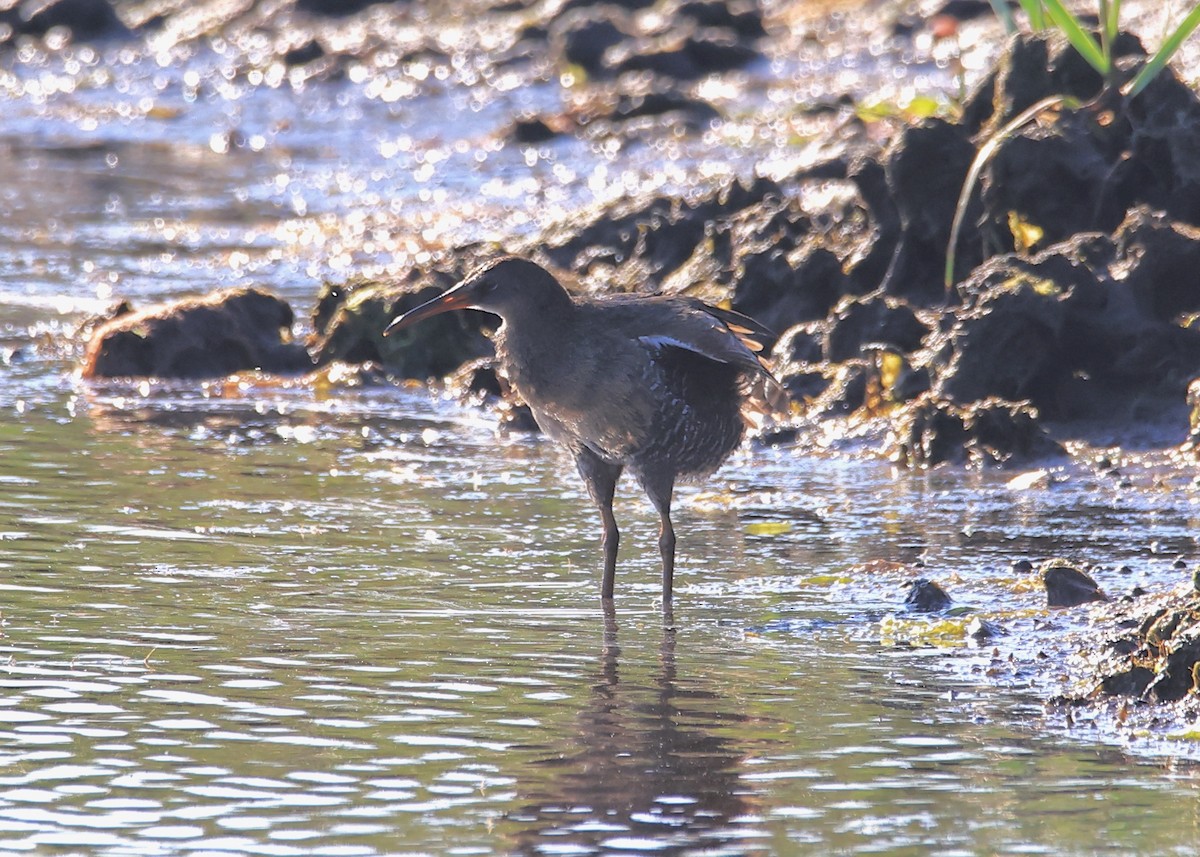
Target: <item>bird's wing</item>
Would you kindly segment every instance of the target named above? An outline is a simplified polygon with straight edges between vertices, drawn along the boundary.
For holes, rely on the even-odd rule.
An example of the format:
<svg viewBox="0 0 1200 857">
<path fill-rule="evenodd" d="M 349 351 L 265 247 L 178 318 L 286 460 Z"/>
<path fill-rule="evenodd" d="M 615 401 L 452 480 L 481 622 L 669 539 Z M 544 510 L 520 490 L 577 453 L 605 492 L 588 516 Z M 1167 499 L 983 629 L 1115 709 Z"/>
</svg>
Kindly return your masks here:
<svg viewBox="0 0 1200 857">
<path fill-rule="evenodd" d="M 711 305 L 694 298 L 675 298 L 684 302 L 693 308 L 715 318 L 739 338 L 748 348 L 757 353 L 773 345 L 778 338 L 778 334 L 756 320 L 739 312 Z"/>
<path fill-rule="evenodd" d="M 656 351 L 666 348 L 682 349 L 715 361 L 740 368 L 747 373 L 746 396 L 743 409 L 749 423 L 759 428 L 763 417 L 787 413 L 790 407 L 786 391 L 774 377 L 759 353 L 775 336 L 769 329 L 750 318 L 734 311 L 718 308 L 694 299 L 666 298 L 654 301 L 663 317 L 654 319 L 655 330 L 638 336 L 639 341 Z"/>
<path fill-rule="evenodd" d="M 717 309 L 697 300 L 665 298 L 639 301 L 640 311 L 631 316 L 626 328 L 641 342 L 652 349 L 675 348 L 689 351 L 714 361 L 740 367 L 750 372 L 765 371 L 756 354 L 762 345 L 751 336 L 762 326 L 732 311 Z"/>
</svg>

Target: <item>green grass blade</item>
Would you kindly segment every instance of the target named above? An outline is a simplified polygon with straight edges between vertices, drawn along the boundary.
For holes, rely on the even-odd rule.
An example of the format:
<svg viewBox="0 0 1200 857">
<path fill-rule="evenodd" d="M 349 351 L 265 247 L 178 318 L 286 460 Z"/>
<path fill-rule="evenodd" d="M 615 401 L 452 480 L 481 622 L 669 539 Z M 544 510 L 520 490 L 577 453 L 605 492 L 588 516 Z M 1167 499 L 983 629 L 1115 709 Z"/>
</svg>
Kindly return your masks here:
<svg viewBox="0 0 1200 857">
<path fill-rule="evenodd" d="M 1168 37 L 1161 46 L 1142 67 L 1134 78 L 1124 89 L 1124 94 L 1128 97 L 1133 97 L 1140 93 L 1163 68 L 1179 48 L 1200 24 L 1200 4 L 1197 4 L 1178 27 Z"/>
<path fill-rule="evenodd" d="M 1030 27 L 1033 32 L 1041 32 L 1045 27 L 1045 15 L 1041 0 L 1018 0 L 1019 4 L 1025 13 L 1029 21 Z"/>
<path fill-rule="evenodd" d="M 1119 32 L 1119 25 L 1121 0 L 1107 0 L 1106 7 L 1106 15 L 1100 20 L 1109 45 L 1111 46 Z"/>
<path fill-rule="evenodd" d="M 1111 71 L 1111 63 L 1098 43 L 1083 27 L 1078 19 L 1066 9 L 1060 0 L 1043 0 L 1044 7 L 1052 22 L 1062 31 L 1076 51 L 1101 74 L 1107 77 Z"/>
<path fill-rule="evenodd" d="M 1011 10 L 1008 4 L 1005 0 L 988 0 L 996 16 L 1003 24 L 1008 35 L 1011 35 L 1017 32 L 1017 26 Z"/>
<path fill-rule="evenodd" d="M 1116 16 L 1119 12 L 1120 0 L 1099 0 L 1098 8 L 1099 43 L 1106 67 L 1113 69 L 1113 44 L 1117 34 L 1118 20 Z"/>
</svg>

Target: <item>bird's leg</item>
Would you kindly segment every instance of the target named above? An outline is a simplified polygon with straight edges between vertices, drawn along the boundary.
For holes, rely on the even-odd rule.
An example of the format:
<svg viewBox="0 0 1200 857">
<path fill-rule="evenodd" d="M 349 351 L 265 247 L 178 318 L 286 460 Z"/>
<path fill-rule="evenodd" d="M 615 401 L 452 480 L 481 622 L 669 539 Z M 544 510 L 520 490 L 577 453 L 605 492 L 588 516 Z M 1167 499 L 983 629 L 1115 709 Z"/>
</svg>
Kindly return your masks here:
<svg viewBox="0 0 1200 857">
<path fill-rule="evenodd" d="M 612 509 L 613 491 L 609 490 L 606 501 L 597 501 L 599 505 L 602 521 L 603 532 L 602 537 L 602 546 L 604 554 L 604 560 L 601 591 L 601 596 L 604 601 L 612 602 L 614 595 L 616 563 L 619 541 L 619 532 Z"/>
<path fill-rule="evenodd" d="M 662 565 L 662 574 L 663 608 L 665 612 L 671 611 L 676 539 L 672 524 L 669 515 L 669 510 L 665 509 L 661 513 L 659 542 Z"/>
<path fill-rule="evenodd" d="M 602 540 L 604 563 L 601 590 L 602 599 L 606 602 L 611 602 L 614 593 L 616 562 L 619 540 L 619 533 L 612 507 L 616 484 L 623 468 L 603 461 L 586 449 L 576 456 L 577 467 L 586 485 L 588 492 L 600 511 L 603 529 Z"/>
<path fill-rule="evenodd" d="M 662 588 L 663 610 L 665 614 L 671 610 L 676 539 L 670 515 L 674 483 L 674 473 L 643 475 L 642 483 L 648 497 L 660 516 L 659 544 L 662 564 Z"/>
</svg>

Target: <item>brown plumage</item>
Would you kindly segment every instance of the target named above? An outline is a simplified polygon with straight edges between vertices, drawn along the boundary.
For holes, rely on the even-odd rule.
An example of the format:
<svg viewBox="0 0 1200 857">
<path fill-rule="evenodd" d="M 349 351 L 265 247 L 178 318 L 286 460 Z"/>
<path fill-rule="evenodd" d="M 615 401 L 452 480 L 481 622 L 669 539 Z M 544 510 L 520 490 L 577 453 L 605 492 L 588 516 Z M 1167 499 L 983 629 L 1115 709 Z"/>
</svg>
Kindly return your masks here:
<svg viewBox="0 0 1200 857">
<path fill-rule="evenodd" d="M 602 517 L 604 558 L 602 596 L 607 603 L 613 595 L 619 534 L 612 508 L 616 482 L 626 467 L 636 475 L 659 515 L 664 610 L 671 602 L 675 539 L 669 512 L 676 480 L 711 474 L 740 443 L 747 421 L 777 404 L 783 392 L 755 354 L 762 346 L 753 338 L 769 332 L 745 316 L 688 298 L 618 296 L 599 299 L 573 298 L 544 268 L 523 259 L 506 256 L 485 266 L 439 297 L 396 319 L 387 329 L 389 333 L 441 312 L 470 308 L 501 316 L 496 345 L 501 367 L 546 434 L 567 446 Z"/>
</svg>

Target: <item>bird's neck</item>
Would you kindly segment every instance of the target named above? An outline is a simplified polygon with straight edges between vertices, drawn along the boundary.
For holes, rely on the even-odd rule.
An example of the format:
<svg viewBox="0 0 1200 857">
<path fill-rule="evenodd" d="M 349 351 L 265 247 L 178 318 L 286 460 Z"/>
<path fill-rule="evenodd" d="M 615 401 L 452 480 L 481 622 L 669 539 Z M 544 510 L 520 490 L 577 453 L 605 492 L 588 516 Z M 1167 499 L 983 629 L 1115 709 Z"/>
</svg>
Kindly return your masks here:
<svg viewBox="0 0 1200 857">
<path fill-rule="evenodd" d="M 522 397 L 531 403 L 541 397 L 554 395 L 555 384 L 564 374 L 563 370 L 573 363 L 572 350 L 577 339 L 575 327 L 576 315 L 574 303 L 555 308 L 556 312 L 537 318 L 506 318 L 498 333 L 497 351 L 505 372 Z"/>
</svg>

